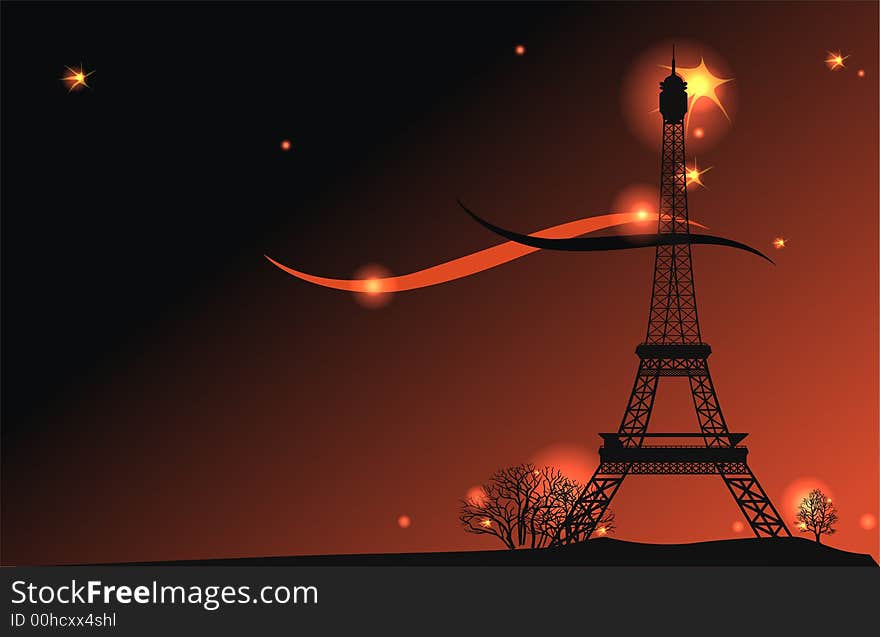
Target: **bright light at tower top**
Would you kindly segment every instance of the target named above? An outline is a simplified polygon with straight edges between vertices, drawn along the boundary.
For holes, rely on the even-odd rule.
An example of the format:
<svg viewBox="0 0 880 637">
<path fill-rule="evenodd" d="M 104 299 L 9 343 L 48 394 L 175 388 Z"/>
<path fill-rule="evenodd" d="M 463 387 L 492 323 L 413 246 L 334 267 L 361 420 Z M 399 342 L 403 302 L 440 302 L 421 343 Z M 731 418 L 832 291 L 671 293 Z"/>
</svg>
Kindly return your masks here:
<svg viewBox="0 0 880 637">
<path fill-rule="evenodd" d="M 675 42 L 667 40 L 648 48 L 632 62 L 623 79 L 621 85 L 622 104 L 629 129 L 648 147 L 658 151 L 661 137 L 658 133 L 658 113 L 669 123 L 682 121 L 685 126 L 686 139 L 691 149 L 704 154 L 726 137 L 732 131 L 738 108 L 738 86 L 740 78 L 721 52 L 706 43 L 679 37 Z M 670 77 L 672 68 L 671 51 L 675 45 L 675 76 L 684 85 L 681 96 L 675 96 L 684 101 L 685 112 L 680 121 L 677 117 L 667 118 L 658 104 L 658 83 L 662 84 Z M 670 89 L 677 82 L 669 82 Z M 660 86 L 661 96 L 664 87 Z"/>
<path fill-rule="evenodd" d="M 731 81 L 735 78 L 722 78 L 717 76 L 708 68 L 702 55 L 698 66 L 692 67 L 686 67 L 676 66 L 676 71 L 687 84 L 687 89 L 689 104 L 686 122 L 690 119 L 694 108 L 704 99 L 714 103 L 730 122 L 730 117 L 718 94 L 718 88 Z M 663 68 L 672 70 L 672 66 L 659 65 Z"/>
</svg>

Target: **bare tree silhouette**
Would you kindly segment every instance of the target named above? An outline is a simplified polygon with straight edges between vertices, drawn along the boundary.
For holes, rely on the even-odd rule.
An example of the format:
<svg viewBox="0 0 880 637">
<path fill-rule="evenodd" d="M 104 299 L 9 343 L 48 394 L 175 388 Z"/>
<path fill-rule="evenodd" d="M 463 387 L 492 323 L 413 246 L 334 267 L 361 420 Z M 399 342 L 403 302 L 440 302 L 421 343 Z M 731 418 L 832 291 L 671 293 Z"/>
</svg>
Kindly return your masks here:
<svg viewBox="0 0 880 637">
<path fill-rule="evenodd" d="M 483 487 L 480 496 L 462 501 L 459 518 L 466 532 L 496 536 L 509 550 L 520 547 L 543 548 L 561 544 L 562 528 L 582 489 L 581 485 L 562 474 L 558 469 L 549 466 L 539 469 L 529 463 L 497 470 Z M 596 534 L 603 535 L 614 531 L 614 516 L 610 511 L 596 527 Z M 572 542 L 589 538 L 589 533 L 583 532 Z"/>
<path fill-rule="evenodd" d="M 813 489 L 801 502 L 796 516 L 799 530 L 803 533 L 812 532 L 815 536 L 815 541 L 821 545 L 821 535 L 830 535 L 836 531 L 832 526 L 838 522 L 837 510 L 834 506 L 831 499 L 824 494 L 820 489 Z"/>
</svg>

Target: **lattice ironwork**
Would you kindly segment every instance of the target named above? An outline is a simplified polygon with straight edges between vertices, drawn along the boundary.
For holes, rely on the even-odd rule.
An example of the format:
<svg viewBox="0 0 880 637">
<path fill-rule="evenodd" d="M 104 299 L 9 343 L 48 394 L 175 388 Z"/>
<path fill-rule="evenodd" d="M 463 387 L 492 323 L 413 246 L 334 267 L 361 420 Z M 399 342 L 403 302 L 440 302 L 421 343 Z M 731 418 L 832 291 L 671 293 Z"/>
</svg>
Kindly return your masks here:
<svg viewBox="0 0 880 637">
<path fill-rule="evenodd" d="M 688 343 L 701 343 L 692 269 L 690 242 L 671 245 L 658 245 L 656 249 L 654 277 L 648 327 L 646 339 L 647 344 Z M 658 214 L 658 234 L 687 234 L 689 230 L 687 199 L 687 178 L 685 156 L 684 123 L 664 121 L 660 191 L 660 204 Z"/>
<path fill-rule="evenodd" d="M 651 358 L 649 359 L 643 359 L 639 371 L 639 375 L 650 376 L 684 376 L 701 375 L 706 373 L 706 363 L 705 359 L 661 359 Z"/>
<path fill-rule="evenodd" d="M 725 483 L 746 517 L 754 533 L 759 537 L 777 537 L 781 535 L 792 536 L 769 498 L 752 472 L 746 467 L 747 477 L 736 477 L 726 474 L 722 474 Z"/>
<path fill-rule="evenodd" d="M 749 470 L 745 462 L 737 462 L 721 463 L 693 461 L 689 462 L 665 462 L 612 462 L 602 463 L 596 473 L 603 476 L 614 475 L 700 475 L 720 474 L 724 475 L 743 474 L 749 474 Z"/>
<path fill-rule="evenodd" d="M 690 242 L 657 246 L 646 341 L 635 348 L 640 360 L 633 388 L 611 451 L 606 451 L 598 468 L 584 489 L 564 524 L 566 538 L 570 541 L 589 538 L 626 476 L 632 474 L 699 475 L 720 474 L 757 537 L 773 537 L 791 534 L 746 462 L 746 448 L 736 446 L 744 434 L 730 434 L 723 416 L 707 363 L 711 348 L 701 340 L 694 284 Z M 663 132 L 658 233 L 689 234 L 684 130 L 683 117 L 687 109 L 686 83 L 677 76 L 673 59 L 672 74 L 661 83 L 660 108 L 663 118 Z M 699 428 L 705 447 L 685 449 L 681 446 L 645 447 L 644 443 L 660 377 L 683 376 L 688 378 Z"/>
</svg>

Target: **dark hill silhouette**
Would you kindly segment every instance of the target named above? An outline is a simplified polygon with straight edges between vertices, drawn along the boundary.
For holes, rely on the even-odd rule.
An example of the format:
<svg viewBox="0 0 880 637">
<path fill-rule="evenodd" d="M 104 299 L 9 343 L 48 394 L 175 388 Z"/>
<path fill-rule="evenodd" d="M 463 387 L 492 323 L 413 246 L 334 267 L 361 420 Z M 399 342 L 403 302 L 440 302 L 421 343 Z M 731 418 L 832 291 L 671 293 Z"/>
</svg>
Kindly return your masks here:
<svg viewBox="0 0 880 637">
<path fill-rule="evenodd" d="M 802 538 L 758 538 L 723 540 L 686 544 L 648 544 L 605 538 L 598 538 L 585 543 L 552 549 L 493 550 L 487 551 L 396 554 L 367 554 L 237 558 L 148 563 L 154 565 L 225 565 L 248 566 L 270 565 L 283 566 L 606 566 L 878 566 L 870 555 L 843 551 Z"/>
</svg>

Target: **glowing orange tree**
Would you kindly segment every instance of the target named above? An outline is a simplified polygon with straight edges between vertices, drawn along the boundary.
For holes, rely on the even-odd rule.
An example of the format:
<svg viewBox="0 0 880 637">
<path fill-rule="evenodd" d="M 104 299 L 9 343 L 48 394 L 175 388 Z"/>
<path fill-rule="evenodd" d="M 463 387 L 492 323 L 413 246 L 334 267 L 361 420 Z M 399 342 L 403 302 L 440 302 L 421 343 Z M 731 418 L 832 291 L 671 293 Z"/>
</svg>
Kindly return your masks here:
<svg viewBox="0 0 880 637">
<path fill-rule="evenodd" d="M 800 503 L 797 515 L 797 525 L 802 533 L 813 532 L 816 542 L 821 544 L 821 536 L 833 534 L 835 530 L 832 526 L 838 522 L 837 511 L 832 502 L 820 489 L 813 489 Z"/>
<path fill-rule="evenodd" d="M 537 468 L 529 463 L 497 470 L 483 487 L 479 495 L 462 501 L 459 518 L 466 532 L 494 536 L 510 549 L 522 547 L 533 548 L 543 548 L 560 544 L 562 526 L 583 488 L 580 484 L 562 474 L 559 470 L 552 467 Z M 609 510 L 595 530 L 595 535 L 604 535 L 614 531 L 614 515 Z M 570 538 L 567 542 L 587 540 L 588 536 L 583 532 L 580 537 Z"/>
</svg>

